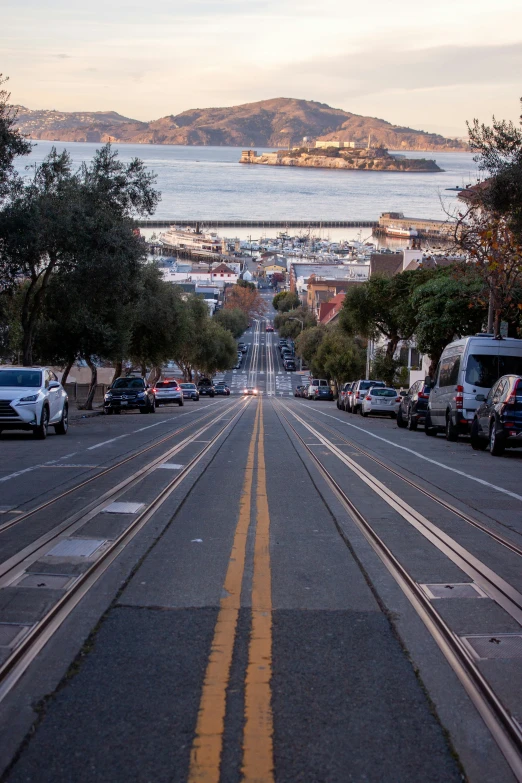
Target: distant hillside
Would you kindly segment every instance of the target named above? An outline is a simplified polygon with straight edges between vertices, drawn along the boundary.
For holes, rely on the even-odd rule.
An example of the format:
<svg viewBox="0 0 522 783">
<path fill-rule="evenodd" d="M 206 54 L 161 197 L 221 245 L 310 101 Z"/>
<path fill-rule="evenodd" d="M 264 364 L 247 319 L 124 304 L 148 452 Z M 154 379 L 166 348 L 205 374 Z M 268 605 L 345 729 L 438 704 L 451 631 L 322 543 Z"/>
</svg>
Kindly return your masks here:
<svg viewBox="0 0 522 783">
<path fill-rule="evenodd" d="M 279 98 L 231 107 L 188 110 L 178 115 L 171 115 L 149 122 L 142 122 L 124 117 L 115 112 L 61 112 L 53 110 L 30 110 L 19 106 L 18 126 L 29 138 L 62 141 L 77 141 L 229 146 L 285 147 L 302 143 L 302 138 L 366 142 L 370 133 L 372 144 L 382 144 L 391 149 L 426 150 L 444 150 L 467 149 L 463 143 L 439 135 L 404 127 L 395 126 L 383 120 L 357 115 L 316 102 L 294 99 Z"/>
</svg>

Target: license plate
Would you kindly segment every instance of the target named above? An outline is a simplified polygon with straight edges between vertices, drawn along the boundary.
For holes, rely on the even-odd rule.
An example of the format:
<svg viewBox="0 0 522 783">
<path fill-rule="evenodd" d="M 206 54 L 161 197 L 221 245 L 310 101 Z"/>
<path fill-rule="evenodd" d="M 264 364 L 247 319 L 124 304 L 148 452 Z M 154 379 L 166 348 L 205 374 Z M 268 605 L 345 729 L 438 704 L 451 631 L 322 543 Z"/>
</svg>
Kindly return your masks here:
<svg viewBox="0 0 522 783">
<path fill-rule="evenodd" d="M 124 406 L 128 404 L 127 401 L 121 401 L 120 404 L 122 406 Z"/>
</svg>

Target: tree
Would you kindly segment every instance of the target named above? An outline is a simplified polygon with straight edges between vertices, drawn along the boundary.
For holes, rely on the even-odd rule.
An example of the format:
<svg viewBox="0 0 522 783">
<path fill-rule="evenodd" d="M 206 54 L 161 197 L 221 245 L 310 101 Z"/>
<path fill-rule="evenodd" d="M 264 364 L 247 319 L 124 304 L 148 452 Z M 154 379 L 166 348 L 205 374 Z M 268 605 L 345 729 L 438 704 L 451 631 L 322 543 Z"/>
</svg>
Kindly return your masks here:
<svg viewBox="0 0 522 783">
<path fill-rule="evenodd" d="M 295 344 L 296 354 L 302 358 L 310 368 L 312 368 L 315 356 L 327 331 L 324 326 L 320 325 L 303 330 L 298 336 Z"/>
<path fill-rule="evenodd" d="M 310 366 L 314 368 L 314 373 L 320 374 L 335 382 L 338 389 L 344 381 L 364 376 L 366 356 L 365 351 L 359 338 L 352 339 L 341 329 L 337 326 L 326 327 L 326 333 Z"/>
<path fill-rule="evenodd" d="M 153 188 L 154 177 L 146 172 L 142 162 L 136 159 L 127 164 L 120 163 L 110 144 L 97 151 L 90 165 L 84 164 L 78 172 L 72 173 L 70 157 L 67 152 L 58 153 L 54 148 L 41 165 L 35 167 L 32 181 L 26 184 L 0 214 L 0 285 L 13 288 L 22 278 L 28 281 L 22 309 L 23 349 L 23 363 L 31 365 L 36 324 L 45 300 L 52 275 L 59 272 L 67 273 L 73 270 L 81 258 L 89 256 L 104 258 L 108 265 L 126 254 L 135 260 L 145 253 L 144 245 L 136 234 L 134 215 L 151 214 L 160 196 Z"/>
<path fill-rule="evenodd" d="M 302 328 L 307 329 L 316 326 L 316 319 L 312 312 L 306 308 L 302 307 L 283 313 L 278 313 L 274 320 L 274 327 L 278 330 L 281 337 L 290 338 L 296 338 L 300 333 Z"/>
<path fill-rule="evenodd" d="M 386 351 L 381 349 L 376 351 L 375 355 L 371 364 L 370 375 L 371 378 L 377 380 L 384 380 L 388 386 L 392 386 L 396 385 L 398 372 L 401 368 L 401 361 L 387 355 Z"/>
<path fill-rule="evenodd" d="M 176 354 L 173 358 L 182 370 L 186 381 L 192 381 L 194 375 L 204 374 L 213 375 L 216 371 L 230 369 L 235 362 L 237 354 L 237 344 L 229 331 L 209 317 L 208 308 L 204 300 L 197 296 L 189 296 L 181 311 L 180 339 Z"/>
<path fill-rule="evenodd" d="M 415 329 L 415 313 L 411 305 L 410 295 L 413 286 L 419 284 L 430 272 L 415 271 L 403 272 L 392 277 L 377 276 L 360 285 L 349 288 L 345 297 L 339 319 L 341 327 L 349 334 L 375 339 L 382 335 L 387 338 L 386 354 L 392 358 L 400 341 L 411 339 Z"/>
<path fill-rule="evenodd" d="M 244 288 L 252 290 L 256 290 L 256 287 L 254 283 L 240 278 L 239 280 L 238 278 L 236 285 L 240 287 L 240 288 Z"/>
<path fill-rule="evenodd" d="M 230 332 L 234 338 L 238 338 L 245 332 L 248 327 L 249 321 L 248 315 L 239 308 L 235 308 L 233 309 L 222 309 L 216 312 L 214 316 L 214 321 Z"/>
<path fill-rule="evenodd" d="M 224 309 L 231 310 L 238 309 L 245 313 L 249 319 L 256 317 L 262 317 L 266 312 L 267 306 L 256 288 L 241 286 L 236 284 L 227 290 L 226 299 Z"/>
<path fill-rule="evenodd" d="M 31 149 L 31 145 L 16 128 L 17 111 L 9 104 L 10 93 L 1 87 L 9 80 L 0 74 L 0 203 L 17 181 L 13 165 L 14 157 L 28 155 Z"/>
<path fill-rule="evenodd" d="M 503 217 L 514 236 L 517 244 L 522 244 L 522 131 L 511 122 L 497 119 L 493 116 L 492 127 L 481 124 L 475 119 L 468 127 L 469 140 L 471 148 L 478 153 L 476 158 L 480 170 L 486 173 L 488 179 L 476 192 L 477 199 L 486 210 Z"/>
<path fill-rule="evenodd" d="M 274 296 L 272 303 L 274 308 L 280 312 L 287 312 L 295 309 L 300 306 L 300 300 L 296 292 L 282 291 Z"/>
<path fill-rule="evenodd" d="M 440 355 L 447 344 L 458 337 L 475 333 L 481 330 L 487 316 L 487 301 L 484 295 L 483 283 L 475 268 L 466 265 L 443 270 L 413 290 L 411 301 L 417 316 L 417 322 L 415 333 L 418 347 L 420 351 L 429 355 L 431 360 L 429 374 L 433 377 Z"/>
</svg>

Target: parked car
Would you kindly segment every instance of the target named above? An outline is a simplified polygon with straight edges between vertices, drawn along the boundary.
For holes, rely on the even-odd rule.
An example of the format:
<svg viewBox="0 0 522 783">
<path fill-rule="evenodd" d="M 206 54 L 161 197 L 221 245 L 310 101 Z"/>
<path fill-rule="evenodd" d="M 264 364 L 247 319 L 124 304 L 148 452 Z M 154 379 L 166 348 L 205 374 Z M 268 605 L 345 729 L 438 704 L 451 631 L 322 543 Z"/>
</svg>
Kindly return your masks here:
<svg viewBox="0 0 522 783">
<path fill-rule="evenodd" d="M 477 394 L 486 397 L 499 378 L 505 375 L 522 375 L 522 340 L 511 338 L 496 340 L 488 335 L 477 335 L 457 340 L 447 346 L 442 353 L 432 384 L 425 424 L 426 435 L 434 436 L 439 432 L 445 432 L 446 438 L 451 441 L 456 440 L 460 434 L 469 434 L 479 404 Z"/>
<path fill-rule="evenodd" d="M 299 385 L 295 387 L 294 392 L 294 397 L 301 397 L 302 395 L 302 391 L 306 389 L 308 387 L 301 385 Z"/>
<path fill-rule="evenodd" d="M 120 414 L 122 410 L 137 409 L 142 413 L 154 413 L 156 406 L 155 391 L 140 377 L 121 377 L 116 379 L 108 389 L 104 398 L 104 413 L 109 415 L 115 413 Z M 176 391 L 179 398 L 181 395 L 177 381 L 173 381 L 178 390 Z"/>
<path fill-rule="evenodd" d="M 296 366 L 295 362 L 293 358 L 289 357 L 289 358 L 285 359 L 283 363 L 284 367 L 286 371 L 296 371 Z"/>
<path fill-rule="evenodd" d="M 337 408 L 341 410 L 346 410 L 346 404 L 347 398 L 355 382 L 348 382 L 343 384 L 340 388 L 338 392 L 337 404 Z"/>
<path fill-rule="evenodd" d="M 323 379 L 313 379 L 309 385 L 307 391 L 307 395 L 308 399 L 315 399 L 313 400 L 321 399 L 334 400 L 333 392 L 327 380 Z"/>
<path fill-rule="evenodd" d="M 489 443 L 490 453 L 494 456 L 499 456 L 504 453 L 506 448 L 522 446 L 522 375 L 504 375 L 496 382 L 486 397 L 481 393 L 475 397 L 480 404 L 475 413 L 471 428 L 471 445 L 474 450 L 485 450 Z"/>
<path fill-rule="evenodd" d="M 206 396 L 215 397 L 215 388 L 211 380 L 206 378 L 201 378 L 197 386 L 200 396 Z"/>
<path fill-rule="evenodd" d="M 401 391 L 401 400 L 397 414 L 397 424 L 401 429 L 406 427 L 411 430 L 416 430 L 419 424 L 424 424 L 427 411 L 431 385 L 428 379 L 416 381 L 404 395 Z"/>
<path fill-rule="evenodd" d="M 46 439 L 49 425 L 54 426 L 56 434 L 68 434 L 68 396 L 54 372 L 50 368 L 35 367 L 34 368 L 5 366 L 0 368 L 0 433 L 4 430 L 30 430 L 37 439 Z"/>
<path fill-rule="evenodd" d="M 365 394 L 360 405 L 360 413 L 364 418 L 371 414 L 383 415 L 387 415 L 394 419 L 396 418 L 401 400 L 396 389 L 389 387 L 384 387 L 372 386 Z"/>
<path fill-rule="evenodd" d="M 375 386 L 381 388 L 385 388 L 386 384 L 382 381 L 376 380 L 365 379 L 354 382 L 349 399 L 349 412 L 355 414 L 359 412 L 365 393 L 371 388 Z"/>
<path fill-rule="evenodd" d="M 230 394 L 230 388 L 223 382 L 219 382 L 214 385 L 215 393 L 217 395 L 229 396 Z"/>
<path fill-rule="evenodd" d="M 190 399 L 195 401 L 199 401 L 199 393 L 196 384 L 185 382 L 181 382 L 180 386 L 183 395 L 183 399 Z"/>
<path fill-rule="evenodd" d="M 247 353 L 248 349 L 248 344 L 244 343 L 238 343 L 238 351 L 239 351 L 244 354 Z"/>
</svg>

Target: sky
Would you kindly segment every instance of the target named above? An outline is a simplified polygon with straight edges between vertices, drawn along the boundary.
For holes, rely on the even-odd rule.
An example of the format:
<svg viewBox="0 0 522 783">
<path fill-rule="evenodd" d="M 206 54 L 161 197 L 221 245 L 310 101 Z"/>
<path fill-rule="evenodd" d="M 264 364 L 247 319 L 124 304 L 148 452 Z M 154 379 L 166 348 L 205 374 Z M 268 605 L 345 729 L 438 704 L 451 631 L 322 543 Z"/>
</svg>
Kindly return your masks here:
<svg viewBox="0 0 522 783">
<path fill-rule="evenodd" d="M 193 108 L 228 106 L 277 97 L 291 97 L 318 101 L 358 114 L 380 117 L 396 124 L 452 136 L 466 136 L 466 120 L 478 119 L 489 124 L 492 115 L 518 122 L 522 92 L 522 3 L 518 0 L 400 0 L 394 3 L 389 0 L 329 0 L 325 3 L 309 0 L 155 0 L 147 4 L 124 0 L 2 0 L 0 39 L 0 70 L 8 76 L 12 102 L 34 109 L 56 109 L 64 111 L 116 111 L 126 116 L 147 121 Z"/>
</svg>

